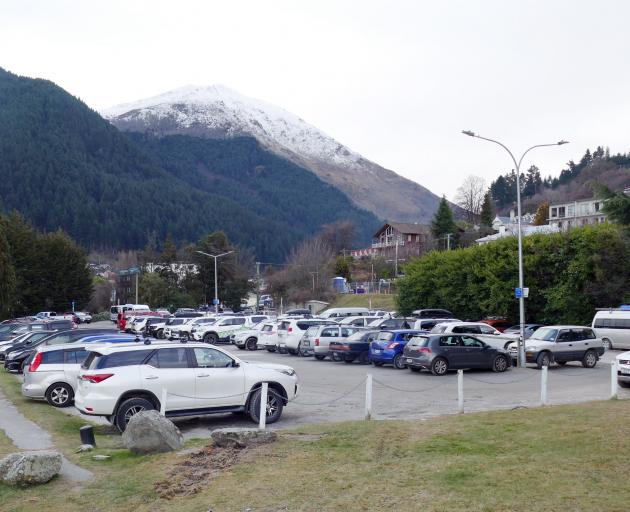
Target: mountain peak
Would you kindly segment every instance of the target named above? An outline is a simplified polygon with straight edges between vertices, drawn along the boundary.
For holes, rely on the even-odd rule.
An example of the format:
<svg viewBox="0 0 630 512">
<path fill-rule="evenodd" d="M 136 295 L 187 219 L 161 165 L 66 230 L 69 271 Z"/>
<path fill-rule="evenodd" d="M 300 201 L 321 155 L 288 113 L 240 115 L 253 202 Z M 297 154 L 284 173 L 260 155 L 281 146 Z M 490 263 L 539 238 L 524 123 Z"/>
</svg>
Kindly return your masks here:
<svg viewBox="0 0 630 512">
<path fill-rule="evenodd" d="M 374 213 L 382 219 L 394 219 L 404 222 L 428 222 L 437 209 L 439 198 L 422 186 L 368 160 L 296 115 L 277 106 L 242 94 L 226 86 L 217 84 L 209 86 L 189 85 L 149 98 L 108 108 L 101 113 L 120 130 L 151 133 L 159 135 L 182 134 L 205 138 L 229 138 L 241 136 L 254 137 L 264 147 L 310 170 L 322 180 L 342 190 L 359 206 Z"/>
</svg>

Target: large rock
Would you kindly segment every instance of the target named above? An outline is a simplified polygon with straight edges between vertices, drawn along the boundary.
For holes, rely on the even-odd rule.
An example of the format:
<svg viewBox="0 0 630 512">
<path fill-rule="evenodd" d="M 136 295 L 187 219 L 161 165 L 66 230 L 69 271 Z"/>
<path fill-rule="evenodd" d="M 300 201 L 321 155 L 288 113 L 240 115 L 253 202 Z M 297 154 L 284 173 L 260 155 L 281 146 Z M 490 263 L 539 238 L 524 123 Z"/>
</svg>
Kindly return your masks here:
<svg viewBox="0 0 630 512">
<path fill-rule="evenodd" d="M 210 434 L 214 442 L 217 446 L 229 448 L 242 448 L 255 445 L 273 442 L 277 439 L 277 434 L 269 430 L 263 430 L 252 428 L 224 428 L 215 430 Z"/>
<path fill-rule="evenodd" d="M 156 411 L 152 410 L 150 411 L 143 411 L 133 416 L 130 420 L 122 436 L 123 442 L 126 448 L 135 453 L 140 454 L 147 454 L 160 453 L 177 450 L 183 448 L 184 440 L 182 435 L 179 430 L 172 422 L 161 415 Z"/>
<path fill-rule="evenodd" d="M 23 452 L 11 454 L 0 461 L 0 478 L 5 483 L 11 485 L 19 485 L 24 486 L 45 483 L 51 480 L 61 469 L 63 460 L 61 454 L 55 451 L 33 451 L 31 452 Z"/>
</svg>

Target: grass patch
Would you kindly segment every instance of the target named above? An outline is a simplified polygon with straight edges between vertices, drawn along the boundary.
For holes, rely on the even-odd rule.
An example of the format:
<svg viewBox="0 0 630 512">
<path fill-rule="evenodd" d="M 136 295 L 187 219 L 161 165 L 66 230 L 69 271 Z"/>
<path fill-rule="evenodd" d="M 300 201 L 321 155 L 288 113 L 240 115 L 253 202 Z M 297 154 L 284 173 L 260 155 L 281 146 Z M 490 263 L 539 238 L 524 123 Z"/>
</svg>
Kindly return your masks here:
<svg viewBox="0 0 630 512">
<path fill-rule="evenodd" d="M 347 307 L 370 307 L 370 300 L 372 309 L 381 309 L 391 311 L 396 309 L 395 299 L 395 295 L 379 294 L 339 294 L 328 308 Z"/>
<path fill-rule="evenodd" d="M 417 511 L 626 511 L 630 493 L 626 480 L 630 465 L 626 452 L 630 429 L 630 403 L 620 400 L 575 405 L 469 414 L 436 418 L 425 421 L 386 421 L 356 422 L 300 427 L 274 444 L 263 446 L 244 454 L 239 462 L 202 486 L 199 494 L 167 500 L 158 497 L 154 487 L 183 456 L 168 454 L 150 457 L 135 456 L 117 447 L 114 439 L 101 441 L 104 435 L 98 435 L 99 452 L 113 455 L 107 463 L 94 463 L 88 454 L 77 456 L 78 463 L 95 472 L 95 481 L 72 493 L 55 481 L 35 489 L 15 490 L 0 485 L 0 510 L 66 512 L 91 510 L 178 511 L 272 511 L 279 510 L 302 511 Z M 34 420 L 56 430 L 55 438 L 74 447 L 79 442 L 76 433 L 65 442 L 71 429 L 64 414 L 51 408 L 34 409 L 17 399 L 19 409 L 40 415 Z M 199 446 L 206 442 L 196 439 L 188 445 Z M 1 377 L 0 384 L 6 392 L 7 379 Z"/>
</svg>

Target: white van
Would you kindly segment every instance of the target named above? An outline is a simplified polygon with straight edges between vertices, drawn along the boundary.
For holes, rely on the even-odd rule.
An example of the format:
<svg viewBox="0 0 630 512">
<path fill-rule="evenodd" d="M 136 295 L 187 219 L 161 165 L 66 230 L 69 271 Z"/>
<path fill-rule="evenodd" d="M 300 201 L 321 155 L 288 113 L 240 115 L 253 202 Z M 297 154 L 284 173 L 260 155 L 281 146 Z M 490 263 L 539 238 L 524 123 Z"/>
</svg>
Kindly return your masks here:
<svg viewBox="0 0 630 512">
<path fill-rule="evenodd" d="M 118 314 L 122 312 L 125 313 L 129 311 L 136 312 L 149 312 L 150 310 L 149 305 L 137 304 L 126 304 L 122 305 L 118 305 L 110 307 L 110 320 L 113 322 L 117 322 L 118 318 Z"/>
<path fill-rule="evenodd" d="M 357 316 L 369 316 L 370 312 L 368 308 L 360 307 L 342 307 L 340 308 L 331 308 L 324 311 L 318 315 L 321 318 L 331 319 L 336 318 L 342 317 Z"/>
<path fill-rule="evenodd" d="M 630 307 L 623 307 L 621 308 L 613 308 L 597 311 L 592 322 L 592 326 L 596 331 L 598 337 L 601 338 L 606 349 L 630 349 Z"/>
</svg>

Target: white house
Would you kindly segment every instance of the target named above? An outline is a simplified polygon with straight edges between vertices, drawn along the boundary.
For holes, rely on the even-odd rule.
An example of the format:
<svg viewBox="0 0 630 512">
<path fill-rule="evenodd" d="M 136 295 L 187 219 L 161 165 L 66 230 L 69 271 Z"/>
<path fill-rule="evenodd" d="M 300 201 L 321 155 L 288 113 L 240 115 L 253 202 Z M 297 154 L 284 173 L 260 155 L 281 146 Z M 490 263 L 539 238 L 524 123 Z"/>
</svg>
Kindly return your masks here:
<svg viewBox="0 0 630 512">
<path fill-rule="evenodd" d="M 606 223 L 606 216 L 602 211 L 604 200 L 592 198 L 593 199 L 582 200 L 550 205 L 549 210 L 549 224 L 563 231 L 566 231 L 573 227 L 578 227 L 590 224 Z"/>
</svg>

